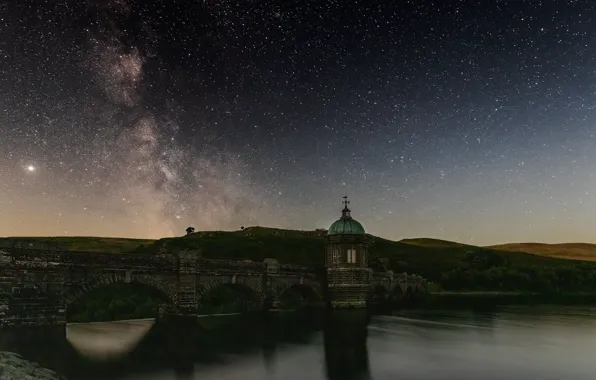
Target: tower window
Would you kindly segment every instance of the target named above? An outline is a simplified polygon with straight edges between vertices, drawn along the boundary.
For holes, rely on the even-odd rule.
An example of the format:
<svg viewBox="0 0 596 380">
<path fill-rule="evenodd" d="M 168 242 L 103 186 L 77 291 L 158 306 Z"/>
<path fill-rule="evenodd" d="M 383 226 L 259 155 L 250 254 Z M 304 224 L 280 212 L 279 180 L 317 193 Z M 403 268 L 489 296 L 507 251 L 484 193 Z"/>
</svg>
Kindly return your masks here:
<svg viewBox="0 0 596 380">
<path fill-rule="evenodd" d="M 347 250 L 347 262 L 351 264 L 355 264 L 356 262 L 356 249 L 352 248 L 351 248 Z"/>
<path fill-rule="evenodd" d="M 338 263 L 340 257 L 339 250 L 335 249 L 332 252 L 332 263 Z"/>
</svg>

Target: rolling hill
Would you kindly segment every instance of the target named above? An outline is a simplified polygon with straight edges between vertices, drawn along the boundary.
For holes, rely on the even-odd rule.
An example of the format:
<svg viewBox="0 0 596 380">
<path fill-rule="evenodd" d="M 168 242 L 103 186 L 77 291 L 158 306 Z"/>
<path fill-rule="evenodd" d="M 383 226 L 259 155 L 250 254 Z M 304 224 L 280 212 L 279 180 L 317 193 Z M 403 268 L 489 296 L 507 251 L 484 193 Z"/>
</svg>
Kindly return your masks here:
<svg viewBox="0 0 596 380">
<path fill-rule="evenodd" d="M 438 248 L 457 247 L 463 248 L 467 247 L 474 248 L 475 246 L 468 245 L 460 243 L 449 241 L 437 239 L 427 238 L 413 238 L 409 239 L 403 239 L 399 241 L 406 244 L 419 246 L 432 247 Z"/>
<path fill-rule="evenodd" d="M 589 292 L 596 288 L 596 262 L 582 261 L 577 259 L 593 260 L 590 255 L 592 245 L 584 244 L 558 245 L 527 244 L 481 247 L 434 239 L 421 238 L 393 241 L 376 237 L 369 249 L 371 263 L 375 269 L 388 268 L 398 273 L 406 272 L 420 274 L 436 285 L 439 289 L 458 290 L 497 290 L 543 292 Z M 176 252 L 182 250 L 192 250 L 204 257 L 261 261 L 267 258 L 275 258 L 282 263 L 295 264 L 319 268 L 324 265 L 324 230 L 300 231 L 261 227 L 250 227 L 237 231 L 203 231 L 184 236 L 154 240 L 92 237 L 12 238 L 0 239 L 0 247 L 16 243 L 36 245 L 52 244 L 71 250 L 97 252 L 155 254 L 162 251 Z"/>
<path fill-rule="evenodd" d="M 565 259 L 589 261 L 596 261 L 596 244 L 580 243 L 545 244 L 544 244 L 545 243 L 512 243 L 486 247 L 491 249 L 516 252 L 522 252 L 529 253 L 541 256 L 551 257 Z"/>
<path fill-rule="evenodd" d="M 20 245 L 44 249 L 53 248 L 60 248 L 73 251 L 80 251 L 112 253 L 123 253 L 132 252 L 137 249 L 142 245 L 149 245 L 155 242 L 155 240 L 145 239 L 116 238 L 104 237 L 75 237 L 62 236 L 58 237 L 14 237 L 0 238 L 0 248 L 11 246 L 16 243 Z"/>
</svg>

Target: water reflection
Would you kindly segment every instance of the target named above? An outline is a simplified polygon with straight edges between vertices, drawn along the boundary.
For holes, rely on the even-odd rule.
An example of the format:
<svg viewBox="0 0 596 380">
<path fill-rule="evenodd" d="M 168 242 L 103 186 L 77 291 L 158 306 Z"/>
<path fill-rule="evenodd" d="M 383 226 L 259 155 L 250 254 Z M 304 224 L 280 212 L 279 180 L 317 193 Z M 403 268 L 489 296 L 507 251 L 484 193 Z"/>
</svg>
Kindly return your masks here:
<svg viewBox="0 0 596 380">
<path fill-rule="evenodd" d="M 48 364 L 52 363 L 72 362 L 80 356 L 67 341 L 64 329 L 48 328 L 43 328 L 25 328 L 0 332 L 0 351 L 6 351 L 18 353 L 26 359 L 41 363 L 44 367 L 56 369 Z"/>
<path fill-rule="evenodd" d="M 20 329 L 0 334 L 0 350 L 16 352 L 30 360 L 57 371 L 72 380 L 85 379 L 121 379 L 125 378 L 160 379 L 193 379 L 196 373 L 236 362 L 243 358 L 260 358 L 258 362 L 266 371 L 273 372 L 276 366 L 278 346 L 288 347 L 309 345 L 321 328 L 321 320 L 318 315 L 311 313 L 265 313 L 261 314 L 206 318 L 200 320 L 171 323 L 156 323 L 152 320 L 69 325 L 66 330 L 59 328 L 33 329 Z"/>
<path fill-rule="evenodd" d="M 205 318 L 185 324 L 179 323 L 128 322 L 70 326 L 67 339 L 63 329 L 30 329 L 0 334 L 0 350 L 18 351 L 27 359 L 62 373 L 70 380 L 255 380 L 270 379 L 299 380 L 355 380 L 424 379 L 441 380 L 454 379 L 469 380 L 481 378 L 488 380 L 563 379 L 592 380 L 596 371 L 596 362 L 588 354 L 596 346 L 596 308 L 576 307 L 517 307 L 500 307 L 496 310 L 404 310 L 395 315 L 369 317 L 365 311 L 333 311 L 326 314 L 306 313 L 270 313 L 220 318 Z"/>
<path fill-rule="evenodd" d="M 274 367 L 277 356 L 277 340 L 275 332 L 276 330 L 276 319 L 269 313 L 264 315 L 264 325 L 262 345 L 261 345 L 264 364 L 267 371 L 270 374 L 274 372 Z"/>
<path fill-rule="evenodd" d="M 329 380 L 361 380 L 370 379 L 367 343 L 369 316 L 367 310 L 359 310 L 331 310 L 327 313 L 325 323 L 324 337 L 326 372 Z"/>
<path fill-rule="evenodd" d="M 148 320 L 139 320 L 115 322 L 107 324 L 105 323 L 80 323 L 69 325 L 66 331 L 66 338 L 77 352 L 83 356 L 93 359 L 117 359 L 125 356 L 135 349 L 138 344 L 153 326 L 156 322 L 152 319 Z"/>
</svg>

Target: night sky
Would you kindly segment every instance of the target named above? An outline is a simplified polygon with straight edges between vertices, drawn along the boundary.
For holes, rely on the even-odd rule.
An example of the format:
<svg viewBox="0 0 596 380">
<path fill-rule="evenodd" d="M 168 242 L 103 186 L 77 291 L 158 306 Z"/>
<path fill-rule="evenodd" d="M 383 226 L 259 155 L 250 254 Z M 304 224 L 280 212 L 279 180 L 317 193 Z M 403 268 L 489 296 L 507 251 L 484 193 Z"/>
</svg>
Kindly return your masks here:
<svg viewBox="0 0 596 380">
<path fill-rule="evenodd" d="M 0 3 L 0 235 L 88 235 L 156 238 L 184 234 L 184 228 L 233 230 L 252 225 L 299 229 L 327 228 L 340 215 L 342 195 L 350 196 L 353 215 L 370 233 L 387 238 L 432 237 L 480 245 L 520 241 L 563 242 L 573 241 L 596 242 L 596 3 L 592 1 L 350 1 L 110 0 L 23 0 Z"/>
</svg>

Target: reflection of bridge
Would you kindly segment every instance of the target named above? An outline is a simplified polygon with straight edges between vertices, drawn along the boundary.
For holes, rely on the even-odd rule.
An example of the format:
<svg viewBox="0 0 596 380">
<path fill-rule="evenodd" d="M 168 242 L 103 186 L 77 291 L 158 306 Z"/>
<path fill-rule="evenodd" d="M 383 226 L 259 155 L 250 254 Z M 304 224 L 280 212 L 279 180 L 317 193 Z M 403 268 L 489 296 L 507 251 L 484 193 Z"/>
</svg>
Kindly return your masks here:
<svg viewBox="0 0 596 380">
<path fill-rule="evenodd" d="M 275 306 L 286 291 L 296 288 L 309 289 L 320 302 L 324 301 L 322 282 L 313 269 L 291 265 L 280 265 L 276 260 L 268 259 L 263 262 L 205 259 L 192 252 L 150 255 L 140 254 L 116 254 L 45 250 L 17 247 L 0 250 L 0 327 L 26 325 L 30 326 L 64 324 L 67 306 L 87 291 L 109 284 L 120 283 L 138 283 L 150 286 L 163 292 L 170 301 L 170 307 L 165 309 L 178 314 L 196 314 L 206 293 L 214 288 L 231 285 L 243 288 L 252 294 L 255 301 L 250 306 L 253 310 Z M 389 273 L 373 275 L 373 285 L 392 293 L 406 294 L 424 291 L 424 280 L 418 276 L 396 275 Z"/>
<path fill-rule="evenodd" d="M 58 327 L 31 328 L 10 330 L 0 335 L 0 350 L 6 350 L 20 353 L 24 358 L 55 370 L 70 379 L 94 380 L 120 378 L 145 378 L 154 373 L 169 374 L 168 378 L 191 379 L 197 377 L 196 368 L 209 372 L 209 368 L 218 368 L 217 378 L 226 377 L 219 369 L 234 367 L 233 357 L 255 358 L 254 354 L 260 352 L 264 362 L 261 368 L 265 373 L 257 372 L 244 378 L 267 378 L 267 372 L 284 378 L 297 368 L 287 364 L 287 357 L 278 363 L 279 358 L 289 346 L 309 350 L 308 346 L 319 346 L 317 337 L 323 329 L 327 378 L 331 380 L 359 380 L 368 378 L 368 355 L 366 345 L 367 315 L 365 310 L 334 311 L 323 320 L 320 312 L 274 313 L 258 313 L 222 319 L 217 327 L 202 328 L 201 323 L 183 324 L 156 323 L 130 350 L 117 357 L 105 358 L 83 355 L 67 340 Z M 120 334 L 109 330 L 112 324 L 107 323 L 102 334 L 95 333 L 87 339 L 99 339 Z M 222 367 L 222 363 L 231 363 Z"/>
</svg>

